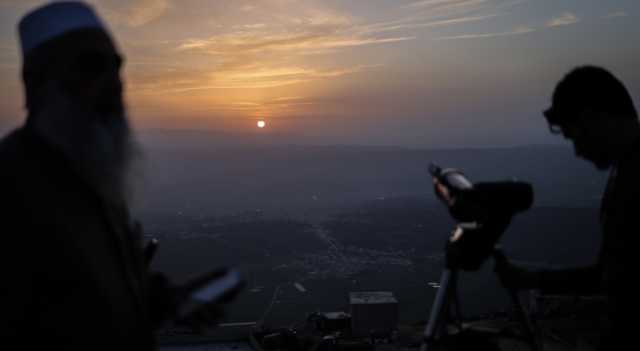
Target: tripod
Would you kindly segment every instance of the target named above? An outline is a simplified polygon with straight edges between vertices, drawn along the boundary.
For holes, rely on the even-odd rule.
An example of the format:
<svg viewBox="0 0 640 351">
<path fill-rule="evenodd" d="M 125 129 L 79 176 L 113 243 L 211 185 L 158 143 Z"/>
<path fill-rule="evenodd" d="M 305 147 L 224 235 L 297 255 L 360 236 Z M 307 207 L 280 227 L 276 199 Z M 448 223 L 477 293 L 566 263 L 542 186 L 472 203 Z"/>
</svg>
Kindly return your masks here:
<svg viewBox="0 0 640 351">
<path fill-rule="evenodd" d="M 452 318 L 458 327 L 458 331 L 463 332 L 462 319 L 457 292 L 458 273 L 461 268 L 460 255 L 450 255 L 448 248 L 446 263 L 440 279 L 440 285 L 433 304 L 424 334 L 423 342 L 419 351 L 431 351 L 435 349 L 436 343 L 449 333 L 447 328 Z M 542 346 L 536 334 L 536 329 L 533 324 L 519 298 L 516 291 L 509 289 L 509 293 L 515 308 L 517 315 L 524 327 L 525 336 L 534 351 L 542 351 Z M 458 224 L 448 242 L 454 243 L 462 237 L 465 230 L 475 229 L 477 224 Z M 504 260 L 506 259 L 498 247 L 494 247 L 491 254 L 495 260 Z M 455 315 L 452 317 L 454 311 Z"/>
</svg>

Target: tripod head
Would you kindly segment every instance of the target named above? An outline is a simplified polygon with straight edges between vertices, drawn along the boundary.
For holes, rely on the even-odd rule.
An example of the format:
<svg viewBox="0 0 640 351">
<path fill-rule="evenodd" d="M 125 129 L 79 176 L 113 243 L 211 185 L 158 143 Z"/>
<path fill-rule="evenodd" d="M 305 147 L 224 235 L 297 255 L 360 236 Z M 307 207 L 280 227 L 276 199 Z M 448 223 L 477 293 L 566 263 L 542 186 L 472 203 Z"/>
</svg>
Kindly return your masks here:
<svg viewBox="0 0 640 351">
<path fill-rule="evenodd" d="M 494 248 L 515 214 L 527 210 L 533 202 L 533 191 L 531 185 L 525 182 L 513 181 L 485 182 L 474 184 L 461 172 L 455 169 L 444 169 L 432 163 L 428 168 L 433 177 L 434 189 L 437 196 L 448 208 L 451 215 L 458 223 L 447 245 L 447 267 L 452 268 L 460 268 L 464 270 L 477 270 L 487 258 L 493 254 Z"/>
</svg>

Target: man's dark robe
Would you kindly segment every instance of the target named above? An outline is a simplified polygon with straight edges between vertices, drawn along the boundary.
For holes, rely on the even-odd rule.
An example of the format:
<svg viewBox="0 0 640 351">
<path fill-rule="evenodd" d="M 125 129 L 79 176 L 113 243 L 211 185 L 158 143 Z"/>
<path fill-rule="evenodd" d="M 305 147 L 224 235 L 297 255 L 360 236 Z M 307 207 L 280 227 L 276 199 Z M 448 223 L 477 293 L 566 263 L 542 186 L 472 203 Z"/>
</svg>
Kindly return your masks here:
<svg viewBox="0 0 640 351">
<path fill-rule="evenodd" d="M 114 350 L 119 349 L 146 350 L 155 348 L 153 328 L 167 300 L 157 296 L 169 297 L 165 283 L 150 284 L 163 279 L 152 279 L 143 261 L 140 234 L 135 233 L 126 206 L 106 202 L 74 172 L 69 162 L 28 126 L 19 129 L 4 138 L 0 144 L 0 271 L 1 287 L 0 310 L 0 342 L 6 345 L 16 340 L 19 349 L 30 349 L 32 344 L 47 345 L 53 349 Z"/>
</svg>

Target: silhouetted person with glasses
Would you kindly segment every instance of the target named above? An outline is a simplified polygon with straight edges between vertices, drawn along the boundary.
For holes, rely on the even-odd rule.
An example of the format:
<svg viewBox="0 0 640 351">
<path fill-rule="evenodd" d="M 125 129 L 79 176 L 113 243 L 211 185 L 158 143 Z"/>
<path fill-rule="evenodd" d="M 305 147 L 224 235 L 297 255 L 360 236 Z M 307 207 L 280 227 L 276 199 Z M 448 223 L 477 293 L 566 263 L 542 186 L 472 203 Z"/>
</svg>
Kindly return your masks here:
<svg viewBox="0 0 640 351">
<path fill-rule="evenodd" d="M 603 236 L 599 255 L 592 266 L 550 270 L 533 270 L 518 266 L 511 262 L 500 263 L 496 268 L 504 284 L 514 288 L 539 289 L 547 293 L 603 294 L 606 298 L 607 310 L 607 321 L 602 329 L 601 350 L 635 349 L 638 342 L 634 331 L 636 316 L 635 303 L 639 299 L 637 261 L 640 257 L 637 244 L 640 231 L 638 226 L 640 218 L 640 125 L 631 97 L 622 83 L 602 67 L 585 66 L 574 69 L 559 82 L 553 94 L 551 107 L 544 112 L 552 133 L 562 135 L 573 143 L 576 156 L 591 162 L 600 170 L 611 170 L 601 206 L 601 227 Z"/>
<path fill-rule="evenodd" d="M 131 170 L 136 160 L 136 147 L 127 120 L 123 99 L 123 88 L 119 73 L 123 61 L 107 29 L 91 8 L 79 2 L 56 2 L 37 9 L 24 17 L 18 25 L 23 58 L 23 76 L 28 114 L 25 125 L 12 132 L 0 142 L 0 342 L 5 346 L 19 349 L 88 350 L 155 350 L 154 329 L 166 320 L 175 316 L 180 300 L 201 282 L 219 276 L 217 271 L 182 286 L 172 286 L 162 275 L 149 273 L 143 253 L 141 233 L 130 216 Z M 216 316 L 210 314 L 216 306 L 206 306 L 184 318 L 204 323 L 212 322 Z"/>
</svg>

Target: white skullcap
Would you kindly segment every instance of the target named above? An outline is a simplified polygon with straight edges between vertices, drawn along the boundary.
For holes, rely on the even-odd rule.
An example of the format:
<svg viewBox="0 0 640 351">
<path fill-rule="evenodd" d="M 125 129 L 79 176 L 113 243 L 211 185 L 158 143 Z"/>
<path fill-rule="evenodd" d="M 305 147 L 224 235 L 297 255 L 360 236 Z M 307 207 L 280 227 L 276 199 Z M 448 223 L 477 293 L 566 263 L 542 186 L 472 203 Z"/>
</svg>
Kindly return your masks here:
<svg viewBox="0 0 640 351">
<path fill-rule="evenodd" d="M 34 48 L 61 35 L 74 30 L 90 28 L 95 28 L 107 31 L 105 26 L 91 7 L 81 2 L 68 1 L 70 2 L 57 2 L 51 3 L 36 9 L 24 16 L 18 26 L 23 58 Z"/>
</svg>

